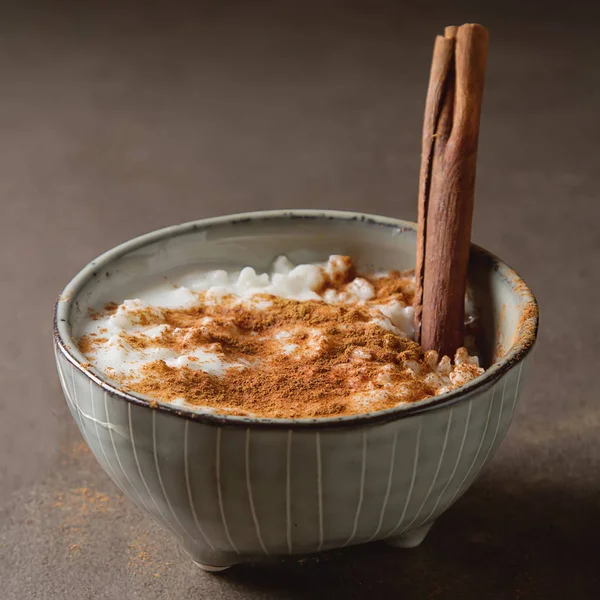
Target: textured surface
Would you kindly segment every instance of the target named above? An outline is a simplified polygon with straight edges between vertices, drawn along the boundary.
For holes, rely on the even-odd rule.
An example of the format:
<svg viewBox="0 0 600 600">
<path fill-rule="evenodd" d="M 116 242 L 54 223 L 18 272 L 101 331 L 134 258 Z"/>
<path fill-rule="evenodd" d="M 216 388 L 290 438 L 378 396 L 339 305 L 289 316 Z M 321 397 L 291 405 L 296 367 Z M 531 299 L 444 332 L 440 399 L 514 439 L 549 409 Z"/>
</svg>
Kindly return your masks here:
<svg viewBox="0 0 600 600">
<path fill-rule="evenodd" d="M 505 374 L 492 388 L 458 404 L 394 422 L 364 428 L 319 430 L 262 430 L 254 428 L 209 426 L 121 401 L 91 382 L 58 352 L 59 376 L 69 405 L 89 448 L 114 482 L 132 501 L 149 513 L 178 539 L 196 562 L 212 566 L 227 566 L 255 557 L 259 560 L 273 555 L 304 554 L 387 538 L 402 539 L 433 521 L 466 490 L 501 443 L 517 405 L 522 364 Z"/>
<path fill-rule="evenodd" d="M 124 9 L 104 3 L 96 9 L 15 8 L 3 14 L 0 61 L 3 82 L 0 147 L 0 282 L 3 319 L 0 364 L 0 578 L 3 598 L 201 598 L 222 599 L 415 597 L 420 598 L 589 598 L 598 596 L 600 416 L 593 374 L 600 361 L 600 314 L 597 310 L 600 202 L 597 147 L 600 82 L 598 39 L 592 14 L 572 3 L 543 9 L 467 9 L 456 3 L 407 10 L 388 3 L 327 3 L 299 8 L 286 3 L 256 4 L 251 8 L 145 7 Z M 69 277 L 97 253 L 131 236 L 167 224 L 231 211 L 295 206 L 347 208 L 415 219 L 421 120 L 433 37 L 444 25 L 469 19 L 484 22 L 492 36 L 482 125 L 474 238 L 515 266 L 537 292 L 542 314 L 540 341 L 517 419 L 485 475 L 435 526 L 422 546 L 412 551 L 392 550 L 379 544 L 336 552 L 316 561 L 239 568 L 220 578 L 202 574 L 107 478 L 84 447 L 65 405 L 54 369 L 51 342 L 51 303 Z"/>
</svg>

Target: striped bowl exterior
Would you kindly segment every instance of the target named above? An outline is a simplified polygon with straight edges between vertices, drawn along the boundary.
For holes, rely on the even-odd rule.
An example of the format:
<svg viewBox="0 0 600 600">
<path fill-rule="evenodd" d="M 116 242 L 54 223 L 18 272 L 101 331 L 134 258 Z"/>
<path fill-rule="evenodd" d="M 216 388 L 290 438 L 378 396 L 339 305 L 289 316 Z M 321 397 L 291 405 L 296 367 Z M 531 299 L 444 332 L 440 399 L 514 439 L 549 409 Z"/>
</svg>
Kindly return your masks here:
<svg viewBox="0 0 600 600">
<path fill-rule="evenodd" d="M 116 398 L 72 365 L 56 346 L 56 359 L 61 383 L 69 408 L 88 446 L 114 483 L 134 502 L 175 535 L 189 555 L 198 562 L 210 565 L 228 565 L 256 556 L 302 554 L 383 539 L 402 539 L 428 526 L 468 489 L 500 444 L 510 424 L 521 389 L 523 360 L 507 371 L 489 388 L 469 393 L 459 402 L 389 422 L 353 427 L 269 429 L 221 426 L 197 422 Z"/>
</svg>

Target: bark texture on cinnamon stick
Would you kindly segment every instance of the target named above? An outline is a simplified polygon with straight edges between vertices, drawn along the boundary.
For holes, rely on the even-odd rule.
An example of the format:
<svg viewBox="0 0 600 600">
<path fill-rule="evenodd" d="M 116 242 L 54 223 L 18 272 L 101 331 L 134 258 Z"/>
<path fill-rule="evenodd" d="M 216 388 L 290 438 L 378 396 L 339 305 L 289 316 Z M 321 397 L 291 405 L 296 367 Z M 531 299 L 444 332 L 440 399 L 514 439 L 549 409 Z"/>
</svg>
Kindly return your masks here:
<svg viewBox="0 0 600 600">
<path fill-rule="evenodd" d="M 474 192 L 479 128 L 489 36 L 486 28 L 476 24 L 466 24 L 459 27 L 447 27 L 444 36 L 438 36 L 435 42 L 424 118 L 419 193 L 419 221 L 417 243 L 415 318 L 416 335 L 424 350 L 435 350 L 450 357 L 464 342 L 464 309 L 474 198 Z"/>
</svg>

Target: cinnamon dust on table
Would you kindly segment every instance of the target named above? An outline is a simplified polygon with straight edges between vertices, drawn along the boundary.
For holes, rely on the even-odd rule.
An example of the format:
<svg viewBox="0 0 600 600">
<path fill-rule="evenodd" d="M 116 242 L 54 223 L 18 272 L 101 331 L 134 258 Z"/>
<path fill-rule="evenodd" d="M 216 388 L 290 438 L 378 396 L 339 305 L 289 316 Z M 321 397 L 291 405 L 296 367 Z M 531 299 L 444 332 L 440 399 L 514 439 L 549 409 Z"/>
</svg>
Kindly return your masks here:
<svg viewBox="0 0 600 600">
<path fill-rule="evenodd" d="M 122 342 L 135 349 L 157 347 L 169 349 L 184 357 L 200 347 L 220 358 L 228 368 L 217 376 L 188 366 L 170 366 L 162 359 L 141 365 L 135 377 L 120 377 L 122 388 L 165 401 L 184 399 L 189 404 L 209 407 L 220 413 L 286 418 L 337 416 L 384 409 L 398 405 L 400 398 L 388 392 L 369 399 L 364 408 L 356 407 L 357 394 L 387 389 L 379 377 L 385 364 L 387 384 L 405 384 L 402 402 L 415 402 L 433 395 L 437 392 L 422 379 L 430 370 L 419 345 L 372 322 L 373 312 L 370 306 L 393 298 L 409 304 L 414 293 L 414 281 L 409 272 L 392 272 L 382 277 L 366 277 L 375 290 L 374 298 L 362 304 L 330 304 L 320 300 L 299 301 L 267 295 L 254 295 L 251 300 L 269 302 L 269 308 L 257 308 L 251 303 L 242 303 L 234 296 L 223 296 L 217 304 L 203 302 L 201 292 L 198 304 L 190 308 L 174 309 L 140 308 L 134 315 L 135 322 L 144 325 L 164 325 L 166 330 L 157 338 L 136 332 L 121 336 Z M 80 349 L 90 350 L 102 339 L 85 336 L 80 342 Z M 325 287 L 343 291 L 350 279 L 329 280 Z M 282 343 L 298 346 L 287 354 L 282 350 Z M 416 363 L 421 367 L 421 376 L 407 367 Z M 276 336 L 283 332 L 288 336 L 283 341 Z"/>
</svg>

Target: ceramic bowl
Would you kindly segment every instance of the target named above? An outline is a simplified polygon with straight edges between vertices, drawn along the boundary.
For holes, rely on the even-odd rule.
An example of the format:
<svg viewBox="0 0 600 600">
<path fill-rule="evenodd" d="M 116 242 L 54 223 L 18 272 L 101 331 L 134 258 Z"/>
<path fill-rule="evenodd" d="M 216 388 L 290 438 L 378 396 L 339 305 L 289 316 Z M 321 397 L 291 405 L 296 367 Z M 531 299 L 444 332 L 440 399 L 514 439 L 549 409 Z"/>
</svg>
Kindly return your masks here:
<svg viewBox="0 0 600 600">
<path fill-rule="evenodd" d="M 417 403 L 377 412 L 335 418 L 282 420 L 218 415 L 174 406 L 120 390 L 117 384 L 88 364 L 71 337 L 72 328 L 88 314 L 88 307 L 129 281 L 161 273 L 177 266 L 198 265 L 207 269 L 253 267 L 266 270 L 274 257 L 284 253 L 294 262 L 322 261 L 332 253 L 352 255 L 361 269 L 407 269 L 415 265 L 415 224 L 385 217 L 330 211 L 273 211 L 207 219 L 159 230 L 122 244 L 91 262 L 68 284 L 56 304 L 54 341 L 58 371 L 69 408 L 88 446 L 114 483 L 134 502 L 171 532 L 194 561 L 208 570 L 220 570 L 239 562 L 262 557 L 312 553 L 381 539 L 400 547 L 414 547 L 422 541 L 434 521 L 466 491 L 500 445 L 511 422 L 523 383 L 525 362 L 536 338 L 538 314 L 535 298 L 523 280 L 507 265 L 483 249 L 472 247 L 469 273 L 470 291 L 481 316 L 483 331 L 479 346 L 486 373 L 458 390 Z"/>
</svg>

